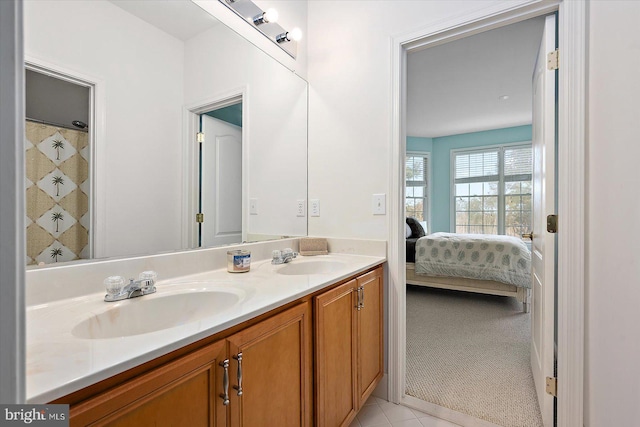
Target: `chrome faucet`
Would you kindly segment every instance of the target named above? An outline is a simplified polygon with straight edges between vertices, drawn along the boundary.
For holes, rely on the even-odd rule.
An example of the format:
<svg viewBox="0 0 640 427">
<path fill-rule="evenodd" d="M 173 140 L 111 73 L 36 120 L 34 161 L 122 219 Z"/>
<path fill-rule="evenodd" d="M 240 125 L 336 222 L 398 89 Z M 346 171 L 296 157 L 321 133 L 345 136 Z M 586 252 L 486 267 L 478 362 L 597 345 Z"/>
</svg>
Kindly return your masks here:
<svg viewBox="0 0 640 427">
<path fill-rule="evenodd" d="M 274 250 L 272 253 L 272 259 L 271 263 L 275 265 L 280 264 L 287 263 L 291 261 L 298 256 L 298 252 L 293 252 L 291 248 L 286 248 L 282 251 L 278 250 Z"/>
<path fill-rule="evenodd" d="M 137 297 L 150 294 L 156 292 L 155 282 L 157 278 L 157 273 L 153 271 L 145 271 L 139 274 L 139 280 L 129 279 L 129 283 L 125 286 L 125 279 L 121 276 L 111 276 L 104 280 L 107 293 L 104 298 L 104 301 L 109 302 L 113 302 Z"/>
</svg>

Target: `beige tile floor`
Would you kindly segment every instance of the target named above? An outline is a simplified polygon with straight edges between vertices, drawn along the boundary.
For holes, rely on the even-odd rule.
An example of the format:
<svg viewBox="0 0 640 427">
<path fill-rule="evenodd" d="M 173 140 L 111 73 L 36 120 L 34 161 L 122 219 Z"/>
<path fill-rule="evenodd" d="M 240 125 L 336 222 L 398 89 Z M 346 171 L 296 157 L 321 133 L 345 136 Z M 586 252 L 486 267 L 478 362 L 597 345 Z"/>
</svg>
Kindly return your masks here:
<svg viewBox="0 0 640 427">
<path fill-rule="evenodd" d="M 460 426 L 407 407 L 391 403 L 373 396 L 371 396 L 357 415 L 356 419 L 351 423 L 350 427 L 460 427 Z"/>
</svg>

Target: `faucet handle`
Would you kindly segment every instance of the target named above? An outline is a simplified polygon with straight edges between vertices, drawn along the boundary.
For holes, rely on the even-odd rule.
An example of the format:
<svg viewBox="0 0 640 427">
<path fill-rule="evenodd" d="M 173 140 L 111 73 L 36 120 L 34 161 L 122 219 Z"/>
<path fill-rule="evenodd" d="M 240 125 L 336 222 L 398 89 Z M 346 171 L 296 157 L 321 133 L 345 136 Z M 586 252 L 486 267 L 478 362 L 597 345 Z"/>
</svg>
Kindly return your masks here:
<svg viewBox="0 0 640 427">
<path fill-rule="evenodd" d="M 125 285 L 125 281 L 124 277 L 120 276 L 108 276 L 103 282 L 105 286 L 108 295 L 117 295 L 121 293 Z"/>
<path fill-rule="evenodd" d="M 144 271 L 139 274 L 139 279 L 143 280 L 147 280 L 151 279 L 152 280 L 156 280 L 157 278 L 157 274 L 155 271 L 149 270 L 148 271 Z"/>
<path fill-rule="evenodd" d="M 143 281 L 144 282 L 143 286 L 152 286 L 154 285 L 157 278 L 157 274 L 155 271 L 149 270 L 148 271 L 144 271 L 139 274 L 139 280 Z"/>
</svg>

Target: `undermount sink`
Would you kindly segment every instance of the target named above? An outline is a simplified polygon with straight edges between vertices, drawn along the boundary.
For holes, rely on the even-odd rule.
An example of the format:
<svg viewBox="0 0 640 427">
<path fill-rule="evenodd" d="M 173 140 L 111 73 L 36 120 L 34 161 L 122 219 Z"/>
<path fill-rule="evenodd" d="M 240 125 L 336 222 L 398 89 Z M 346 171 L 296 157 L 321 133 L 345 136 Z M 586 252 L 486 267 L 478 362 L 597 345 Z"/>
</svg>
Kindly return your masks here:
<svg viewBox="0 0 640 427">
<path fill-rule="evenodd" d="M 153 332 L 191 323 L 228 310 L 244 298 L 240 291 L 226 290 L 198 291 L 186 292 L 163 295 L 145 296 L 114 303 L 115 306 L 99 314 L 94 315 L 78 323 L 71 331 L 75 337 L 87 339 L 99 339 L 125 337 Z"/>
<path fill-rule="evenodd" d="M 277 270 L 277 274 L 292 275 L 303 275 L 326 274 L 332 273 L 345 267 L 347 265 L 342 262 L 330 260 L 321 260 L 305 261 L 301 262 L 295 260 L 287 264 Z"/>
</svg>

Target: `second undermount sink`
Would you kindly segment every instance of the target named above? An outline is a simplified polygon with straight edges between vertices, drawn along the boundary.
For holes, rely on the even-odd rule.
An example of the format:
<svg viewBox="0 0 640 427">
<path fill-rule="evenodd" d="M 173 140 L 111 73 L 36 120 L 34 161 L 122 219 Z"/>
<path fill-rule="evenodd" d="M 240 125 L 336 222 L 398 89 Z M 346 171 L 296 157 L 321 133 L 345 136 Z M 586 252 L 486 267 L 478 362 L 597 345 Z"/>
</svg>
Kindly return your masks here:
<svg viewBox="0 0 640 427">
<path fill-rule="evenodd" d="M 277 274 L 292 275 L 304 275 L 325 274 L 329 274 L 341 269 L 347 265 L 343 262 L 332 260 L 324 260 L 298 261 L 295 260 L 286 264 L 277 270 Z"/>
<path fill-rule="evenodd" d="M 231 289 L 203 290 L 141 297 L 114 303 L 114 306 L 99 314 L 94 315 L 78 323 L 71 331 L 75 337 L 87 339 L 97 339 L 116 338 L 143 334 L 166 329 L 198 321 L 231 309 L 244 298 L 243 292 Z"/>
</svg>

